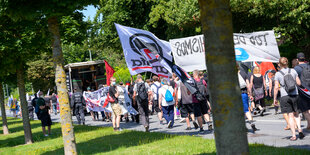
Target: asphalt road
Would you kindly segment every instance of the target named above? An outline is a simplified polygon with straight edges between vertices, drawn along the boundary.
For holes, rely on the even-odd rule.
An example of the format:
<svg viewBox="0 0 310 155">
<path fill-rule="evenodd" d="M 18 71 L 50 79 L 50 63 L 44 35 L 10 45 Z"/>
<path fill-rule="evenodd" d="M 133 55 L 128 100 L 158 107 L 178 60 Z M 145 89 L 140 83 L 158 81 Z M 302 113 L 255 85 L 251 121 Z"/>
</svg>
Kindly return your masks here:
<svg viewBox="0 0 310 155">
<path fill-rule="evenodd" d="M 305 130 L 307 123 L 304 119 L 301 123 L 305 133 L 306 137 L 304 139 L 295 141 L 289 141 L 291 134 L 290 130 L 283 130 L 286 126 L 285 120 L 281 114 L 274 115 L 274 109 L 268 109 L 264 116 L 254 116 L 256 126 L 259 130 L 253 133 L 248 122 L 246 125 L 248 129 L 248 139 L 249 143 L 255 143 L 278 147 L 290 147 L 306 149 L 310 150 L 310 131 Z M 198 133 L 199 129 L 195 130 L 193 125 L 191 124 L 193 130 L 185 130 L 186 126 L 186 123 L 180 123 L 180 119 L 176 120 L 174 125 L 172 129 L 168 129 L 166 124 L 162 125 L 160 124 L 156 115 L 152 115 L 150 118 L 150 132 L 159 132 L 171 134 L 187 135 L 191 135 L 198 136 L 209 139 L 214 139 L 213 131 L 208 131 L 207 128 L 208 128 L 206 124 L 204 126 L 205 131 L 202 135 Z M 120 128 L 124 129 L 141 131 L 145 131 L 143 126 L 131 121 L 131 118 L 129 123 L 121 122 Z M 112 122 L 98 121 L 92 121 L 90 116 L 86 116 L 86 125 L 91 126 L 98 126 L 107 127 L 112 126 Z M 52 120 L 54 122 L 59 122 L 60 120 L 59 114 L 57 115 L 51 114 Z M 73 123 L 77 123 L 76 117 L 73 117 Z M 8 116 L 12 116 L 10 112 L 6 111 Z M 99 113 L 99 117 L 101 120 L 101 116 Z"/>
</svg>

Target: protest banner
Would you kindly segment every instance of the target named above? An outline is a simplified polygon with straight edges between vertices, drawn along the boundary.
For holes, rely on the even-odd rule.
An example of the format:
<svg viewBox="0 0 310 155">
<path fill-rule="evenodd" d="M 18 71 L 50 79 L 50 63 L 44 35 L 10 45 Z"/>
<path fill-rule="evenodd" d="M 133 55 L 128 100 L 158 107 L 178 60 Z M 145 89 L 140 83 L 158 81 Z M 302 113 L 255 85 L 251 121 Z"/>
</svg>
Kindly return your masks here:
<svg viewBox="0 0 310 155">
<path fill-rule="evenodd" d="M 168 60 L 172 61 L 171 50 L 169 42 L 164 41 L 159 39 L 153 34 L 147 31 L 142 30 L 124 26 L 115 23 L 116 28 L 119 35 L 125 57 L 125 59 L 131 75 L 135 75 L 139 73 L 146 72 L 151 72 L 160 76 L 167 78 L 171 75 L 171 70 L 169 66 L 164 61 L 157 59 L 159 55 L 154 55 L 150 50 L 155 50 L 162 54 Z"/>
<path fill-rule="evenodd" d="M 259 31 L 261 32 L 245 33 L 234 33 L 233 40 L 234 38 L 236 61 L 248 62 L 258 61 L 261 62 L 278 62 L 280 56 L 275 36 L 273 31 Z M 185 71 L 190 72 L 196 69 L 199 70 L 206 70 L 205 56 L 204 43 L 204 39 L 203 35 L 197 35 L 197 36 L 175 39 L 170 40 L 171 49 L 173 54 L 174 59 L 176 64 L 185 70 Z"/>
</svg>

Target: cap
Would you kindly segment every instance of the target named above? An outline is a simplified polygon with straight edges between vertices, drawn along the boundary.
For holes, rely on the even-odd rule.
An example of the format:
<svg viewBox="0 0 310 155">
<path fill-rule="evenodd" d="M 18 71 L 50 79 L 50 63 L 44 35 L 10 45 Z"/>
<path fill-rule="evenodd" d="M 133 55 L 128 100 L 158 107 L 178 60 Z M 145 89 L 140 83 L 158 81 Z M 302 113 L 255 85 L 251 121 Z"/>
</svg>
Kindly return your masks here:
<svg viewBox="0 0 310 155">
<path fill-rule="evenodd" d="M 87 87 L 87 90 L 91 90 L 91 88 L 89 87 Z"/>
<path fill-rule="evenodd" d="M 302 60 L 300 59 L 305 59 L 305 57 L 304 53 L 301 52 L 297 54 L 297 59 Z"/>
</svg>

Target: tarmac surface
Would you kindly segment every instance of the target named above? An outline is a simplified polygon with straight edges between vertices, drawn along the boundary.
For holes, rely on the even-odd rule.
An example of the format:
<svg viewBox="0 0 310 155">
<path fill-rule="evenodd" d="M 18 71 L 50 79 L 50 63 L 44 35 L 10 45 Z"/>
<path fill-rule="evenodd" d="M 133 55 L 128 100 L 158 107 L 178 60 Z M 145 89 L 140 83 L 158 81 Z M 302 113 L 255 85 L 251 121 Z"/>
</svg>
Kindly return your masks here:
<svg viewBox="0 0 310 155">
<path fill-rule="evenodd" d="M 297 139 L 297 141 L 290 141 L 291 131 L 289 130 L 284 130 L 286 123 L 284 119 L 282 114 L 274 115 L 274 110 L 271 108 L 264 113 L 264 116 L 253 116 L 257 130 L 254 134 L 248 122 L 246 124 L 248 131 L 248 139 L 249 143 L 266 144 L 264 145 L 279 147 L 290 147 L 310 150 L 310 131 L 305 130 L 307 123 L 304 119 L 301 123 L 304 134 L 307 136 L 303 139 Z M 192 135 L 201 137 L 209 139 L 214 139 L 213 131 L 209 131 L 207 124 L 204 124 L 204 128 L 205 132 L 202 134 L 198 133 L 199 129 L 196 130 L 191 122 L 192 130 L 185 130 L 187 126 L 186 125 L 185 120 L 182 124 L 179 119 L 176 120 L 172 129 L 167 128 L 167 124 L 165 120 L 163 125 L 161 125 L 156 115 L 150 115 L 150 132 L 159 132 L 171 134 L 186 135 Z M 100 121 L 93 121 L 89 115 L 86 116 L 86 125 L 91 126 L 97 126 L 108 127 L 112 126 L 112 122 L 102 121 L 102 117 L 99 112 L 99 117 Z M 129 118 L 130 122 L 121 122 L 120 127 L 123 129 L 142 131 L 146 131 L 143 126 L 134 122 Z M 51 114 L 52 120 L 54 122 L 60 122 L 60 118 L 59 115 Z M 76 116 L 73 116 L 73 123 L 77 124 Z M 7 116 L 12 117 L 12 114 L 7 110 Z M 298 134 L 298 132 L 295 133 Z"/>
</svg>

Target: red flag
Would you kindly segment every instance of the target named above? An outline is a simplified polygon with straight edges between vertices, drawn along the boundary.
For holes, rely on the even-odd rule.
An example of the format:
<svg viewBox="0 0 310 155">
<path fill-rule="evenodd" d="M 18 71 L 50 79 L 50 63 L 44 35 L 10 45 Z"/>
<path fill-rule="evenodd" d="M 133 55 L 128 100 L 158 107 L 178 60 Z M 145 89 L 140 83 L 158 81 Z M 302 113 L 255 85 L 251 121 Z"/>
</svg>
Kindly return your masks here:
<svg viewBox="0 0 310 155">
<path fill-rule="evenodd" d="M 107 81 L 106 82 L 109 87 L 110 84 L 110 79 L 113 75 L 115 71 L 114 70 L 108 63 L 105 59 L 104 62 L 105 62 L 106 76 L 107 78 L 106 79 Z"/>
</svg>

